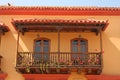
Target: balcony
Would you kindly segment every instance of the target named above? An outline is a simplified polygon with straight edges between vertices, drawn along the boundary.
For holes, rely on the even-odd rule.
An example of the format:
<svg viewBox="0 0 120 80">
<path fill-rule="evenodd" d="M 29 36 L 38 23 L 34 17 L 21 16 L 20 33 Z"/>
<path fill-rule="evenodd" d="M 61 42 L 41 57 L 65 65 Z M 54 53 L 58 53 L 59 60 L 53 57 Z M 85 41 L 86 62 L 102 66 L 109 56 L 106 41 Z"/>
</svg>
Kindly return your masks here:
<svg viewBox="0 0 120 80">
<path fill-rule="evenodd" d="M 96 74 L 96 75 L 101 73 L 102 69 L 102 56 L 100 52 L 98 53 L 93 52 L 89 53 L 75 53 L 65 52 L 61 52 L 57 53 L 59 52 L 42 53 L 26 52 L 18 52 L 17 57 L 16 66 L 16 70 L 19 72 L 23 74 L 68 74 L 72 71 L 70 70 L 77 70 L 78 73 L 80 73 L 84 71 L 86 75 L 87 74 Z"/>
</svg>

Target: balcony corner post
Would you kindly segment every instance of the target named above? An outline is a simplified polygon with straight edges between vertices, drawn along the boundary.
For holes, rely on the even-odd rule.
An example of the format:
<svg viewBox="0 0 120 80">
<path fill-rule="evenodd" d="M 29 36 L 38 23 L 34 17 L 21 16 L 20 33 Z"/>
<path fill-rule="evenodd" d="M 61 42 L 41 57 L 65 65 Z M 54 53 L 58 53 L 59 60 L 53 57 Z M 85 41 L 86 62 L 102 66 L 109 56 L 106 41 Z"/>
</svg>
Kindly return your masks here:
<svg viewBox="0 0 120 80">
<path fill-rule="evenodd" d="M 103 48 L 102 41 L 102 31 L 100 27 L 100 46 L 101 58 L 101 68 L 103 68 L 103 56 L 102 51 L 103 53 L 103 49 L 102 46 Z"/>
<path fill-rule="evenodd" d="M 60 57 L 60 30 L 63 29 L 59 26 L 57 26 L 58 34 L 58 65 L 59 67 Z"/>
<path fill-rule="evenodd" d="M 20 31 L 18 30 L 17 42 L 17 54 L 19 50 L 19 43 Z"/>
<path fill-rule="evenodd" d="M 16 60 L 16 68 L 17 66 L 17 61 L 18 57 L 19 45 L 19 41 L 20 31 L 18 30 L 17 42 L 17 49 Z"/>
</svg>

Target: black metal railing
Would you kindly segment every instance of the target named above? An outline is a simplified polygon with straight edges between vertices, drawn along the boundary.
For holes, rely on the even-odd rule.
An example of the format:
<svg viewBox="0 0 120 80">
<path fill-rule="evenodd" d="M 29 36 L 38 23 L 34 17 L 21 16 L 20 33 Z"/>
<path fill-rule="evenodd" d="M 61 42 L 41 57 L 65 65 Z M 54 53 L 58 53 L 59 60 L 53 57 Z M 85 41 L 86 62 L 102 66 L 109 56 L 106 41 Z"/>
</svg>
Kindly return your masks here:
<svg viewBox="0 0 120 80">
<path fill-rule="evenodd" d="M 93 52 L 89 53 L 76 53 L 64 52 L 56 53 L 58 52 L 43 53 L 27 52 L 18 52 L 17 56 L 17 60 L 16 67 L 41 67 L 41 66 L 54 68 L 55 67 L 76 67 L 74 68 L 79 67 L 94 67 L 101 66 L 101 60 L 102 62 L 101 58 L 102 59 L 101 53 L 97 53 Z"/>
</svg>

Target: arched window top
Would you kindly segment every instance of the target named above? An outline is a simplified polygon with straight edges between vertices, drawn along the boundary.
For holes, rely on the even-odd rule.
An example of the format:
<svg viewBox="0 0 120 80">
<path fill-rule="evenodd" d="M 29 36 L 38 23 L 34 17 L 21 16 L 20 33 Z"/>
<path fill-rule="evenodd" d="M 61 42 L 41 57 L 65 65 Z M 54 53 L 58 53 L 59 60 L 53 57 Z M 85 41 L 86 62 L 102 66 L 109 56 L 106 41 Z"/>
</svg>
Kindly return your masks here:
<svg viewBox="0 0 120 80">
<path fill-rule="evenodd" d="M 89 41 L 87 39 L 83 38 L 74 38 L 71 40 L 78 40 Z"/>
<path fill-rule="evenodd" d="M 40 38 L 33 39 L 35 40 L 33 41 L 44 40 L 49 40 L 50 42 L 50 39 L 42 37 Z"/>
</svg>

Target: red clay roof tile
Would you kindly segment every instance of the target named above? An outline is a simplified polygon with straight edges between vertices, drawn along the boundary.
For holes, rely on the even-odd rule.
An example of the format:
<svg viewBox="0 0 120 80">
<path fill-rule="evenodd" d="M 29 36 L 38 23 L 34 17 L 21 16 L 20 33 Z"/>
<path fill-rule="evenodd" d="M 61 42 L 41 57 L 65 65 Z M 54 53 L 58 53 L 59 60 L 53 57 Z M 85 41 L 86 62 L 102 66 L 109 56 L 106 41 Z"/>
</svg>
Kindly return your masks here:
<svg viewBox="0 0 120 80">
<path fill-rule="evenodd" d="M 104 23 L 108 23 L 108 20 L 102 20 L 88 19 L 68 19 L 70 20 L 66 19 L 13 19 L 13 22 L 22 23 L 77 23 L 75 24 L 79 23 L 77 24 L 82 23 L 92 24 L 90 23 L 94 24 L 99 23 L 99 24 Z"/>
<path fill-rule="evenodd" d="M 113 11 L 116 10 L 120 10 L 120 7 L 48 7 L 42 6 L 44 7 L 38 6 L 30 6 L 32 7 L 26 6 L 0 6 L 0 10 L 7 10 L 5 9 L 12 10 L 17 9 L 22 10 L 20 9 L 31 10 L 31 9 L 34 10 L 32 9 L 37 10 L 109 10 Z"/>
<path fill-rule="evenodd" d="M 2 32 L 8 32 L 9 30 L 9 29 L 5 24 L 0 22 L 0 29 L 4 31 Z"/>
<path fill-rule="evenodd" d="M 17 15 L 15 14 L 24 15 L 120 15 L 120 7 L 49 7 L 33 6 L 30 7 L 26 6 L 0 6 L 0 14 L 3 15 L 7 14 L 12 15 Z"/>
</svg>

